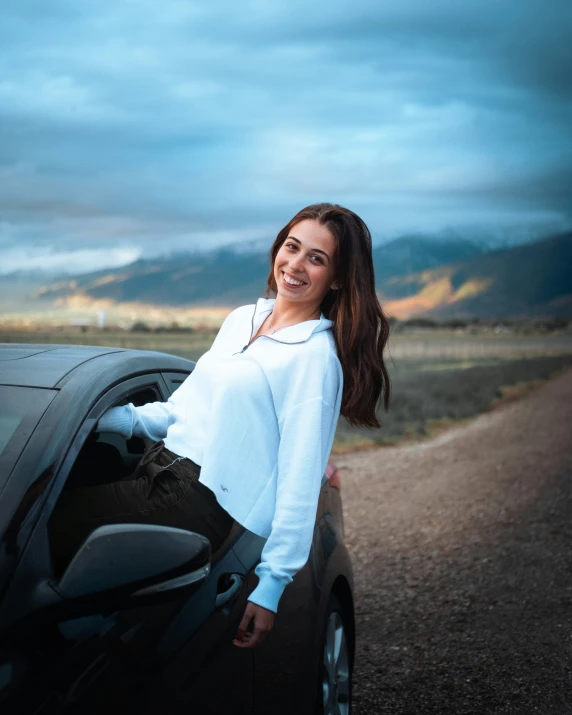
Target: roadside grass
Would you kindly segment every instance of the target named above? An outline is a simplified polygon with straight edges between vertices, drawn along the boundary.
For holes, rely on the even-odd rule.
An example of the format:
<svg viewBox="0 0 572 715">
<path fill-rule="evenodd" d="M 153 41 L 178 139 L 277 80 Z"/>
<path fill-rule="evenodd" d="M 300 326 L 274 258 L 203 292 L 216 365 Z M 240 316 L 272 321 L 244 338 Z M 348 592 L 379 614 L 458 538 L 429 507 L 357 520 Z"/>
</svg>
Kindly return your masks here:
<svg viewBox="0 0 572 715">
<path fill-rule="evenodd" d="M 54 329 L 0 330 L 0 343 L 52 344 L 101 346 L 166 352 L 195 361 L 210 348 L 216 334 L 217 330 L 206 328 L 192 332 L 136 332 L 120 330 L 105 330 L 89 329 L 85 331 L 70 328 Z"/>
<path fill-rule="evenodd" d="M 535 356 L 572 353 L 572 336 L 557 334 L 541 335 L 463 335 L 452 330 L 428 332 L 393 333 L 389 340 L 387 352 L 389 364 L 396 363 L 403 369 L 448 370 L 454 362 L 463 367 L 483 364 L 501 359 L 513 359 Z M 89 345 L 162 351 L 196 360 L 211 346 L 218 328 L 205 322 L 192 332 L 168 330 L 143 332 L 106 328 L 58 326 L 49 328 L 40 326 L 18 329 L 0 326 L 0 343 L 19 343 Z"/>
<path fill-rule="evenodd" d="M 478 338 L 440 331 L 434 335 L 394 335 L 390 340 L 387 363 L 391 379 L 391 398 L 389 412 L 380 411 L 378 416 L 382 424 L 380 429 L 354 428 L 340 417 L 333 448 L 333 454 L 380 446 L 388 446 L 409 442 L 429 439 L 456 425 L 508 401 L 518 399 L 560 371 L 572 366 L 572 341 L 569 337 L 547 336 L 487 336 Z M 15 343 L 81 344 L 164 351 L 196 361 L 209 348 L 217 329 L 206 325 L 194 332 L 155 332 L 151 333 L 90 329 L 86 332 L 68 328 L 56 329 L 0 330 L 0 342 Z"/>
<path fill-rule="evenodd" d="M 391 446 L 408 442 L 431 439 L 449 429 L 468 421 L 475 416 L 503 404 L 520 398 L 549 379 L 572 367 L 572 354 L 555 356 L 486 360 L 481 364 L 473 360 L 468 367 L 464 361 L 456 361 L 416 364 L 405 360 L 390 365 L 391 395 L 389 412 L 381 410 L 377 414 L 383 426 L 379 429 L 351 427 L 343 417 L 339 420 L 332 453 L 338 454 L 370 447 Z"/>
</svg>

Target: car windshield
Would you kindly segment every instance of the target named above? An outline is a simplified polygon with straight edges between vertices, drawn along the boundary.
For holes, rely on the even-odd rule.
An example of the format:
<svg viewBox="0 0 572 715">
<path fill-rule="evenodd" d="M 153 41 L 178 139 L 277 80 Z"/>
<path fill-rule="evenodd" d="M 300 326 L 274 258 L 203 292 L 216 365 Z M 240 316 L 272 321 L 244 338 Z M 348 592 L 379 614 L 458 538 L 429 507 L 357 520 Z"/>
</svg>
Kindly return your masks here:
<svg viewBox="0 0 572 715">
<path fill-rule="evenodd" d="M 2 488 L 12 469 L 42 415 L 55 395 L 56 391 L 46 389 L 10 386 L 0 386 L 0 489 Z"/>
</svg>

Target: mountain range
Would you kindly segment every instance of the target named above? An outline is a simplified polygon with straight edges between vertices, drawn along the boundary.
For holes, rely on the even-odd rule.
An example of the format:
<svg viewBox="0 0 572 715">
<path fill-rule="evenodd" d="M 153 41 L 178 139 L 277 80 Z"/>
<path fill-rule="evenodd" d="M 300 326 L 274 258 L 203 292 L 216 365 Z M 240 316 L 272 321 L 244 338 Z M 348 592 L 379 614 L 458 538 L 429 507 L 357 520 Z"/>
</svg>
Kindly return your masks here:
<svg viewBox="0 0 572 715">
<path fill-rule="evenodd" d="M 389 312 L 399 319 L 416 315 L 435 318 L 471 317 L 490 318 L 522 318 L 555 316 L 572 317 L 572 231 L 532 243 L 488 252 L 434 268 L 388 278 L 378 286 Z"/>
<path fill-rule="evenodd" d="M 374 248 L 373 256 L 377 290 L 388 313 L 398 318 L 415 316 L 446 317 L 483 317 L 572 316 L 572 231 L 531 243 L 490 251 L 476 241 L 467 239 L 441 240 L 413 236 L 400 238 Z M 205 253 L 183 254 L 152 260 L 140 260 L 120 269 L 95 272 L 49 284 L 35 291 L 35 298 L 63 303 L 79 296 L 86 300 L 166 306 L 234 306 L 255 301 L 264 291 L 269 268 L 268 254 L 237 251 L 229 247 Z"/>
</svg>

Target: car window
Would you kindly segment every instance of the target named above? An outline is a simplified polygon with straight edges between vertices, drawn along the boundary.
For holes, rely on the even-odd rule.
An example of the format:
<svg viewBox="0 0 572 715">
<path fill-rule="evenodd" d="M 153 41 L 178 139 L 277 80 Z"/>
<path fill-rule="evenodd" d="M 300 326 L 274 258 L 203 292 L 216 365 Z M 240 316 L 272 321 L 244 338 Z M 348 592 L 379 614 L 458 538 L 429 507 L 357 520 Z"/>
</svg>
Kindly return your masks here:
<svg viewBox="0 0 572 715">
<path fill-rule="evenodd" d="M 171 394 L 186 380 L 190 373 L 184 372 L 164 372 L 163 376 L 168 386 L 169 390 Z"/>
<path fill-rule="evenodd" d="M 107 483 L 121 479 L 134 471 L 147 446 L 146 441 L 138 437 L 127 439 L 116 433 L 102 432 L 91 435 L 82 448 L 70 472 L 66 485 L 68 487 L 94 486 L 100 483 Z M 162 399 L 158 387 L 154 385 L 150 385 L 135 390 L 131 390 L 113 403 L 113 407 L 130 403 L 139 406 Z"/>
<path fill-rule="evenodd" d="M 65 546 L 67 526 L 60 515 L 59 505 L 67 490 L 108 485 L 128 477 L 136 468 L 148 444 L 143 439 L 136 437 L 126 439 L 117 433 L 92 431 L 85 440 L 76 458 L 70 466 L 64 486 L 48 522 L 48 539 L 57 576 L 61 576 L 73 553 Z M 161 390 L 155 382 L 124 389 L 113 402 L 108 403 L 109 407 L 132 403 L 136 406 L 162 400 Z"/>
<path fill-rule="evenodd" d="M 44 389 L 10 386 L 0 386 L 0 490 L 3 485 L 32 433 L 46 409 L 57 393 L 56 391 Z"/>
</svg>

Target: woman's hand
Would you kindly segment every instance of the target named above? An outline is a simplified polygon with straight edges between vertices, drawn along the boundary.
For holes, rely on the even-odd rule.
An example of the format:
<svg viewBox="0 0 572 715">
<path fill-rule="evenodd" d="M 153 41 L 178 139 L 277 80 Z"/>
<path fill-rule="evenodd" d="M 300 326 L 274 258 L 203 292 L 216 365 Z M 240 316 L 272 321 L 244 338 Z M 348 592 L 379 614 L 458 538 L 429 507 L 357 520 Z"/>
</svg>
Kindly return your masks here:
<svg viewBox="0 0 572 715">
<path fill-rule="evenodd" d="M 273 627 L 275 614 L 271 611 L 252 602 L 248 601 L 244 614 L 238 629 L 237 636 L 233 641 L 234 645 L 241 648 L 251 648 L 260 644 Z M 250 633 L 245 631 L 252 620 L 254 620 L 254 632 Z"/>
</svg>

